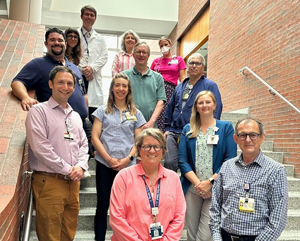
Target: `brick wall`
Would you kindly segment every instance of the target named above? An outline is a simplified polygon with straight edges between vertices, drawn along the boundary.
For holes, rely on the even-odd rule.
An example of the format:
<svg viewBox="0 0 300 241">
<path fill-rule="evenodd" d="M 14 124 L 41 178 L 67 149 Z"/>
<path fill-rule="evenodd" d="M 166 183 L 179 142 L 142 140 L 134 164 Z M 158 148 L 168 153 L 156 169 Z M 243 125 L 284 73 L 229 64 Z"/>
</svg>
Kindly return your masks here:
<svg viewBox="0 0 300 241">
<path fill-rule="evenodd" d="M 208 77 L 217 82 L 221 92 L 224 105 L 224 111 L 230 111 L 248 107 L 251 115 L 260 119 L 264 124 L 268 140 L 273 140 L 275 150 L 284 152 L 284 163 L 296 165 L 296 175 L 300 178 L 300 115 L 279 98 L 268 93 L 268 89 L 251 75 L 245 76 L 239 73 L 239 69 L 245 66 L 250 68 L 298 108 L 300 108 L 300 24 L 300 10 L 298 1 L 275 1 L 271 0 L 253 1 L 210 0 L 210 21 L 208 55 Z M 174 40 L 178 39 L 188 26 L 188 22 L 192 22 L 206 1 L 196 1 L 180 0 L 179 11 L 179 22 L 171 35 Z"/>
<path fill-rule="evenodd" d="M 42 55 L 42 51 L 44 30 L 44 26 L 8 20 L 6 19 L 0 19 L 0 240 L 5 241 L 15 241 L 19 239 L 19 229 L 22 212 L 26 214 L 26 210 L 28 202 L 30 179 L 23 174 L 28 168 L 28 156 L 27 147 L 25 144 L 25 128 L 24 123 L 27 113 L 21 110 L 20 101 L 11 94 L 10 82 L 23 65 L 33 58 Z"/>
</svg>

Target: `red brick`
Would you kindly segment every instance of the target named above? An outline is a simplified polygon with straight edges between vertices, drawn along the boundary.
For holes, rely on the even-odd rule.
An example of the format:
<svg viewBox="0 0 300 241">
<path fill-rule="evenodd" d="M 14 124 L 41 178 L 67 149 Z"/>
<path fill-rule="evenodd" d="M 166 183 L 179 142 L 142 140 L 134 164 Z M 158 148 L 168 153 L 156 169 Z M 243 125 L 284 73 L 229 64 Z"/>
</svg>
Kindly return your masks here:
<svg viewBox="0 0 300 241">
<path fill-rule="evenodd" d="M 244 65 L 249 67 L 297 107 L 300 108 L 300 43 L 299 21 L 300 9 L 297 4 L 288 4 L 284 1 L 276 1 L 276 5 L 273 0 L 255 1 L 242 1 L 210 0 L 210 8 L 208 58 L 208 77 L 218 84 L 222 97 L 225 112 L 245 108 L 249 108 L 251 116 L 259 118 L 264 124 L 268 139 L 274 141 L 276 151 L 284 151 L 284 163 L 293 163 L 296 167 L 296 174 L 300 177 L 300 157 L 298 153 L 300 148 L 300 132 L 299 127 L 300 115 L 277 96 L 273 96 L 268 93 L 268 88 L 251 75 L 246 76 L 238 72 Z M 178 23 L 170 35 L 177 48 L 180 44 L 180 39 L 189 28 L 192 22 L 197 20 L 199 13 L 204 10 L 207 1 L 195 0 L 179 0 L 179 18 Z"/>
</svg>

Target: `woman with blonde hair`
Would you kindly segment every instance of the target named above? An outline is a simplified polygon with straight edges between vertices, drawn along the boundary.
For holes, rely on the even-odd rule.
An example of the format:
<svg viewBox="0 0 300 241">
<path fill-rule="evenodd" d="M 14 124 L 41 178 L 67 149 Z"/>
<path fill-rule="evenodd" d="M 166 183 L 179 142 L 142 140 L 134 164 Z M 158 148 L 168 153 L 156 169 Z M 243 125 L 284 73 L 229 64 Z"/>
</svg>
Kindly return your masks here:
<svg viewBox="0 0 300 241">
<path fill-rule="evenodd" d="M 214 112 L 216 108 L 216 100 L 214 94 L 210 91 L 201 91 L 196 97 L 193 106 L 190 121 L 183 129 L 180 140 L 179 147 L 179 165 L 181 172 L 181 181 L 186 200 L 187 208 L 185 223 L 187 231 L 187 240 L 192 241 L 208 241 L 212 239 L 208 224 L 209 220 L 209 209 L 211 202 L 211 189 L 221 167 L 223 162 L 236 156 L 237 146 L 233 138 L 234 130 L 232 124 L 227 121 L 221 121 L 214 118 Z"/>
<path fill-rule="evenodd" d="M 134 145 L 134 138 L 142 131 L 142 127 L 146 122 L 141 112 L 135 106 L 133 101 L 131 85 L 127 75 L 123 73 L 119 73 L 114 76 L 110 86 L 107 106 L 101 106 L 93 113 L 94 119 L 92 134 L 92 143 L 97 153 L 95 157 L 96 163 L 96 178 L 97 200 L 97 206 L 95 218 L 95 240 L 100 241 L 105 240 L 107 224 L 107 213 L 109 205 L 111 187 L 116 174 L 122 169 L 136 164 L 136 154 L 137 150 Z"/>
</svg>

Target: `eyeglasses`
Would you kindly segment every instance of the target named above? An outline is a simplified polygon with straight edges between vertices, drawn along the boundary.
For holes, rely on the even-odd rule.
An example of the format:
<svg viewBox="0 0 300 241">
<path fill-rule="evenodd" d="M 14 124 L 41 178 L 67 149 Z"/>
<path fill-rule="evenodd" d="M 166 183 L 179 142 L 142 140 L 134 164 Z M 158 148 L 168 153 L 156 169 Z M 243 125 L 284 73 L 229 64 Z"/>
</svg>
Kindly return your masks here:
<svg viewBox="0 0 300 241">
<path fill-rule="evenodd" d="M 163 147 L 158 145 L 152 145 L 154 146 L 150 145 L 144 145 L 146 146 L 141 146 L 141 148 L 142 148 L 146 151 L 150 151 L 151 149 L 152 148 L 153 148 L 155 152 L 159 152 Z"/>
<path fill-rule="evenodd" d="M 149 52 L 141 51 L 137 51 L 139 52 L 134 52 L 135 54 L 140 55 L 147 55 L 148 53 Z"/>
<path fill-rule="evenodd" d="M 192 66 L 194 65 L 199 66 L 203 65 L 203 63 L 199 62 L 188 62 L 189 65 Z"/>
<path fill-rule="evenodd" d="M 247 137 L 248 135 L 251 140 L 256 140 L 260 134 L 256 133 L 252 132 L 254 133 L 247 133 L 249 134 L 243 133 L 237 134 L 237 137 L 241 140 L 243 141 L 247 139 Z"/>
<path fill-rule="evenodd" d="M 68 35 L 67 38 L 71 40 L 74 39 L 74 40 L 78 40 L 78 36 L 74 35 Z"/>
</svg>

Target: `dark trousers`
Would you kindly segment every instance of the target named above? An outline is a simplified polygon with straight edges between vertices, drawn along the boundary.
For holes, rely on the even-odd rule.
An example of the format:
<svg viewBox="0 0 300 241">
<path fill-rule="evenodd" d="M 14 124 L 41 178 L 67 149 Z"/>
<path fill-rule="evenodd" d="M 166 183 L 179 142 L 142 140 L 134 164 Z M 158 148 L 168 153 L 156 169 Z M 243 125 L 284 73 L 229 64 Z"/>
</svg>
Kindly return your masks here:
<svg viewBox="0 0 300 241">
<path fill-rule="evenodd" d="M 94 120 L 94 119 L 92 115 L 95 110 L 96 110 L 98 109 L 94 107 L 90 107 L 88 108 L 89 110 L 89 119 L 91 122 L 92 124 Z"/>
<path fill-rule="evenodd" d="M 96 172 L 96 178 L 97 200 L 97 206 L 95 218 L 94 222 L 95 240 L 98 241 L 104 241 L 107 227 L 107 214 L 109 206 L 111 188 L 115 177 L 118 172 L 114 170 L 111 168 L 109 168 L 98 162 L 97 161 Z"/>
<path fill-rule="evenodd" d="M 176 172 L 177 172 L 178 166 L 178 147 L 179 141 L 181 134 L 179 133 L 169 132 L 166 143 L 167 147 L 167 151 L 168 150 L 165 156 L 164 165 L 165 168 L 172 170 Z"/>
<path fill-rule="evenodd" d="M 232 234 L 229 233 L 222 229 L 221 230 L 222 240 L 225 241 L 255 241 L 255 238 L 258 236 L 240 236 Z"/>
<path fill-rule="evenodd" d="M 82 120 L 83 122 L 83 128 L 86 134 L 88 142 L 88 145 L 89 149 L 88 150 L 88 154 L 91 156 L 89 157 L 93 157 L 93 150 L 94 152 L 93 147 L 91 141 L 92 124 L 89 120 L 89 118 L 88 120 L 87 118 Z"/>
</svg>

